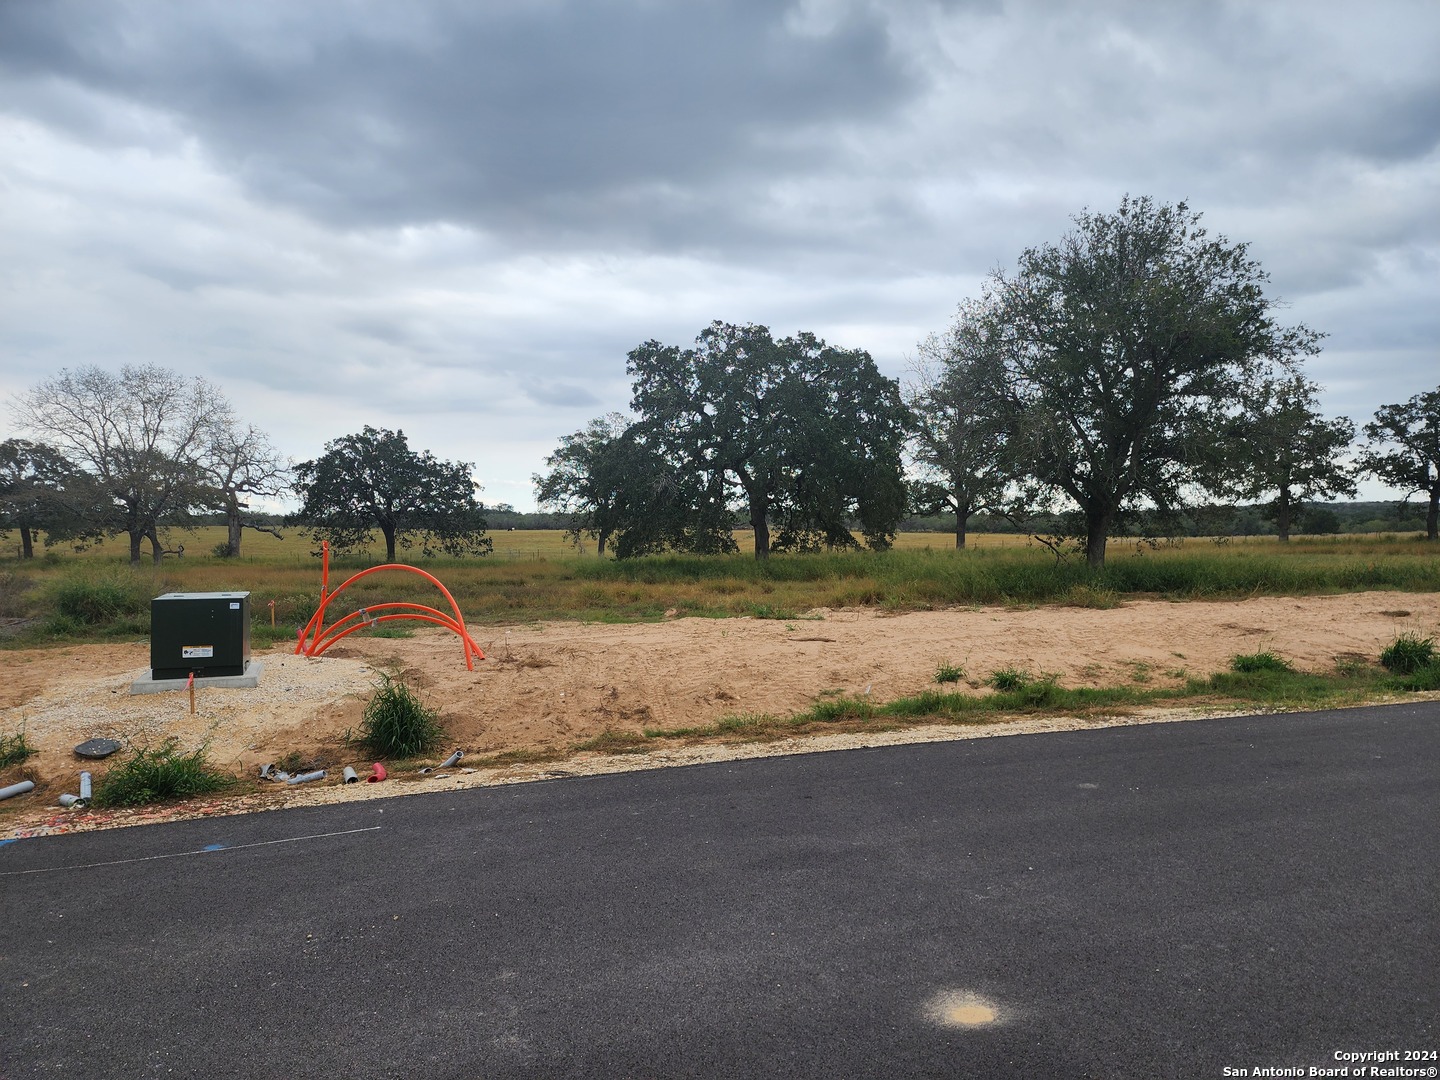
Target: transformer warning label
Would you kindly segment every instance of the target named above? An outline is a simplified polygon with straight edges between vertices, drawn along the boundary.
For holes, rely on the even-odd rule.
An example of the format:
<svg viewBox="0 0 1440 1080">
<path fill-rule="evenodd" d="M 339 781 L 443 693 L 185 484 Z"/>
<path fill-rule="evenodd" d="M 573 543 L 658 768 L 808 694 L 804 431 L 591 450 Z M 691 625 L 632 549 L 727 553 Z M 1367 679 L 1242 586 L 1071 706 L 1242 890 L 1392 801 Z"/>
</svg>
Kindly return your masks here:
<svg viewBox="0 0 1440 1080">
<path fill-rule="evenodd" d="M 182 659 L 214 658 L 214 647 L 211 645 L 188 645 L 182 647 Z"/>
</svg>

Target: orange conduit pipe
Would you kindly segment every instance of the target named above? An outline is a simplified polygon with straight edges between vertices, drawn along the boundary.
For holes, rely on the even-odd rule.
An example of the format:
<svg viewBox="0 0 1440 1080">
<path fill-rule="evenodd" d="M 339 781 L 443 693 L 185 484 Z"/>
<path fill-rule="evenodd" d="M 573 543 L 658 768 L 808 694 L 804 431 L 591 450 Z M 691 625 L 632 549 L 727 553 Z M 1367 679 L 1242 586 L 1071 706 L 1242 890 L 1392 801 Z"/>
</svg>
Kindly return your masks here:
<svg viewBox="0 0 1440 1080">
<path fill-rule="evenodd" d="M 329 569 L 329 541 L 322 541 L 322 581 L 320 602 L 316 612 L 297 636 L 296 655 L 318 656 L 344 636 L 373 622 L 412 619 L 435 623 L 449 629 L 461 638 L 467 669 L 473 670 L 473 658 L 485 659 L 483 653 L 468 634 L 459 606 L 447 588 L 435 577 L 422 569 L 402 564 L 386 564 L 365 569 L 351 576 L 332 592 L 328 589 Z M 439 610 L 422 605 L 401 602 L 373 605 L 350 614 L 339 620 L 327 630 L 324 625 L 325 611 L 329 604 L 353 583 L 371 574 L 391 570 L 409 572 L 421 576 L 436 586 L 448 602 L 453 612 L 453 619 Z M 396 608 L 411 609 L 402 613 L 366 618 L 364 612 Z M 336 630 L 352 619 L 363 620 L 337 634 Z"/>
</svg>

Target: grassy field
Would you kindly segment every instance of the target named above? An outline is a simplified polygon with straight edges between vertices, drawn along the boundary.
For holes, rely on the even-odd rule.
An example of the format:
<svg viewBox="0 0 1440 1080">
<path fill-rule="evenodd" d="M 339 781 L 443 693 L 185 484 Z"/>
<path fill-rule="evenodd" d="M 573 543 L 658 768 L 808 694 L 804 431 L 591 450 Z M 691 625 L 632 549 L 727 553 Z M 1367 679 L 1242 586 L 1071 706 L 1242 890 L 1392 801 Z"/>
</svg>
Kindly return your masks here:
<svg viewBox="0 0 1440 1080">
<path fill-rule="evenodd" d="M 667 613 L 704 617 L 750 616 L 793 619 L 816 607 L 874 606 L 896 611 L 971 604 L 1060 604 L 1104 608 L 1134 596 L 1185 599 L 1308 594 L 1373 589 L 1440 592 L 1440 547 L 1412 536 L 1298 538 L 1286 546 L 1266 537 L 1222 543 L 1197 538 L 1158 548 L 1113 540 L 1105 570 L 1092 573 L 1079 557 L 1062 561 L 1024 536 L 977 534 L 966 551 L 955 552 L 951 535 L 935 533 L 902 533 L 894 551 L 780 555 L 758 564 L 748 553 L 729 557 L 659 556 L 624 562 L 596 558 L 592 544 L 582 553 L 557 530 L 494 533 L 495 552 L 486 559 L 408 558 L 446 582 L 469 622 L 495 624 L 550 619 L 629 621 L 659 619 Z M 186 547 L 185 557 L 129 568 L 124 543 L 117 539 L 79 554 L 54 551 L 24 564 L 10 552 L 0 560 L 0 617 L 33 620 L 12 643 L 148 633 L 148 599 L 165 591 L 250 591 L 258 632 L 267 637 L 273 601 L 276 637 L 292 636 L 319 602 L 320 564 L 307 537 L 294 530 L 282 540 L 263 534 L 247 534 L 243 558 L 225 561 L 210 554 L 223 532 L 213 527 L 171 538 Z M 388 600 L 433 603 L 439 594 L 417 575 L 372 574 L 348 590 L 340 612 Z M 351 573 L 378 561 L 381 551 L 332 559 L 332 590 Z"/>
</svg>

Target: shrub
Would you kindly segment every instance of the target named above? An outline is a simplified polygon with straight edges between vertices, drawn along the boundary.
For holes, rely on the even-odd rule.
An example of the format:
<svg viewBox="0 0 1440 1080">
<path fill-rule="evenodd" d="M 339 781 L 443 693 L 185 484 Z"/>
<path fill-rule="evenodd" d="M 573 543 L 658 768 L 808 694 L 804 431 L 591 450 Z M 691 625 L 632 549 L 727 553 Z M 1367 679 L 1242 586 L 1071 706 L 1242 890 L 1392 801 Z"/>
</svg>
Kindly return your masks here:
<svg viewBox="0 0 1440 1080">
<path fill-rule="evenodd" d="M 412 757 L 438 746 L 444 734 L 436 712 L 424 704 L 410 687 L 401 680 L 382 673 L 376 689 L 363 711 L 358 742 L 379 756 L 401 758 Z"/>
<path fill-rule="evenodd" d="M 1417 634 L 1407 633 L 1399 636 L 1380 653 L 1380 662 L 1386 669 L 1398 675 L 1412 675 L 1431 665 L 1435 659 L 1433 638 L 1420 638 Z"/>
<path fill-rule="evenodd" d="M 112 767 L 96 784 L 93 802 L 96 807 L 121 807 L 136 806 L 167 799 L 182 799 L 216 792 L 233 785 L 236 779 L 208 762 L 207 747 L 202 746 L 189 753 L 179 752 L 175 739 L 169 739 L 157 749 L 135 749 L 130 758 Z"/>
<path fill-rule="evenodd" d="M 144 615 L 148 610 L 149 598 L 140 587 L 138 582 L 121 577 L 110 577 L 92 581 L 76 578 L 61 582 L 50 592 L 49 601 L 54 613 L 52 623 L 73 626 L 97 626 L 117 620 Z"/>
<path fill-rule="evenodd" d="M 1291 664 L 1283 658 L 1271 651 L 1262 651 L 1254 654 L 1244 654 L 1232 656 L 1230 664 L 1232 671 L 1239 673 L 1284 672 L 1294 671 Z"/>
<path fill-rule="evenodd" d="M 947 663 L 939 664 L 934 677 L 935 682 L 942 684 L 959 682 L 966 675 L 965 668 Z"/>
<path fill-rule="evenodd" d="M 37 751 L 27 743 L 23 727 L 16 734 L 9 736 L 0 736 L 0 769 L 22 763 Z"/>
<path fill-rule="evenodd" d="M 1005 692 L 1011 692 L 1021 689 L 1031 681 L 1029 674 L 1024 670 L 1012 667 L 1007 667 L 992 672 L 987 681 L 988 685 L 998 691 Z"/>
</svg>

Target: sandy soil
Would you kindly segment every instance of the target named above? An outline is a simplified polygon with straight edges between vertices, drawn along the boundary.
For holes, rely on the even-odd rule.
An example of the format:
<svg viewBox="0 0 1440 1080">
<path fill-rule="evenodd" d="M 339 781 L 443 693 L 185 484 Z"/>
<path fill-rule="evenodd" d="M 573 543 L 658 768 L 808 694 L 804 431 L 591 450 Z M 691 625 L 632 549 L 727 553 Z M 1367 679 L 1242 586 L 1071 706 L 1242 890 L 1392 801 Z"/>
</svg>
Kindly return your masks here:
<svg viewBox="0 0 1440 1080">
<path fill-rule="evenodd" d="M 182 813 L 217 813 L 466 785 L 888 742 L 975 736 L 977 730 L 939 727 L 892 733 L 817 737 L 755 746 L 681 746 L 620 758 L 578 753 L 561 764 L 463 772 L 411 782 L 342 786 L 335 782 L 344 763 L 368 772 L 368 762 L 346 756 L 341 737 L 357 724 L 379 671 L 401 674 L 441 712 L 453 745 L 474 756 L 509 749 L 563 748 L 603 732 L 693 726 L 745 711 L 787 715 L 828 694 L 868 694 L 881 701 L 931 688 L 940 663 L 962 666 L 969 677 L 958 688 L 981 694 L 987 674 L 1007 665 L 1059 676 L 1064 685 L 1165 684 L 1223 669 L 1232 655 L 1272 649 L 1306 670 L 1328 670 L 1345 659 L 1371 660 L 1401 631 L 1434 635 L 1440 628 L 1440 595 L 1385 592 L 1217 603 L 1130 602 L 1117 608 L 956 609 L 889 616 L 865 610 L 815 611 L 793 621 L 673 619 L 659 624 L 613 625 L 558 623 L 479 630 L 474 636 L 488 656 L 468 672 L 457 639 L 441 630 L 419 629 L 408 639 L 349 638 L 320 658 L 296 657 L 285 647 L 256 655 L 266 666 L 258 690 L 200 689 L 192 716 L 185 691 L 131 697 L 129 683 L 148 673 L 148 645 L 103 645 L 0 653 L 0 735 L 20 729 L 41 752 L 22 768 L 38 789 L 0 804 L 0 838 L 97 827 L 173 815 L 174 811 L 61 813 L 53 803 L 60 792 L 79 790 L 75 745 L 97 735 L 146 746 L 174 736 L 186 749 L 208 741 L 213 760 L 246 776 L 290 753 L 334 773 L 323 783 L 192 805 Z M 978 735 L 1095 725 L 1090 721 L 1028 721 L 982 729 Z M 1116 723 L 1185 718 L 1198 713 L 1174 711 L 1118 718 Z M 11 768 L 2 779 L 12 783 L 23 771 Z"/>
</svg>

